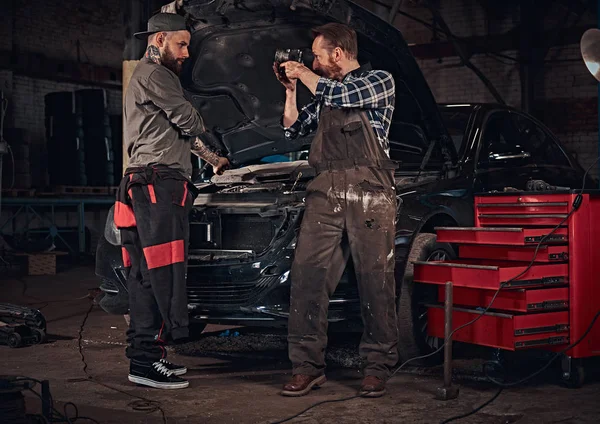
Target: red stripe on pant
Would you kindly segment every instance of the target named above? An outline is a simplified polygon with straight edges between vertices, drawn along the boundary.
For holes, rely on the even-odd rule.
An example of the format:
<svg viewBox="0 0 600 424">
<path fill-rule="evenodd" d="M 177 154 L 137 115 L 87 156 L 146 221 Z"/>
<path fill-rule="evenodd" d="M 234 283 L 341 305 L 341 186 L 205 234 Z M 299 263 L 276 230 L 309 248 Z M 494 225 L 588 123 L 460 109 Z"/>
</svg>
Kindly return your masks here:
<svg viewBox="0 0 600 424">
<path fill-rule="evenodd" d="M 184 262 L 185 257 L 184 240 L 177 240 L 175 241 L 143 248 L 144 255 L 147 263 L 148 269 L 152 269 L 166 266 L 178 263 Z"/>
<path fill-rule="evenodd" d="M 128 252 L 125 247 L 122 247 L 122 255 L 123 263 L 124 267 L 131 267 L 132 263 L 131 262 L 130 256 Z"/>
<path fill-rule="evenodd" d="M 187 199 L 188 191 L 187 183 L 188 182 L 184 181 L 184 191 L 183 198 L 181 204 L 182 207 L 184 207 Z"/>
<path fill-rule="evenodd" d="M 154 185 L 152 184 L 148 184 L 147 186 L 151 202 L 152 203 L 154 204 L 157 203 L 154 187 Z"/>
<path fill-rule="evenodd" d="M 121 228 L 136 227 L 136 219 L 132 208 L 128 205 L 119 201 L 115 201 L 114 218 L 114 222 L 117 228 Z"/>
<path fill-rule="evenodd" d="M 164 328 L 164 322 L 163 320 L 161 327 L 161 328 L 157 337 L 157 341 L 160 343 L 167 343 L 163 340 L 162 339 L 162 335 Z"/>
</svg>

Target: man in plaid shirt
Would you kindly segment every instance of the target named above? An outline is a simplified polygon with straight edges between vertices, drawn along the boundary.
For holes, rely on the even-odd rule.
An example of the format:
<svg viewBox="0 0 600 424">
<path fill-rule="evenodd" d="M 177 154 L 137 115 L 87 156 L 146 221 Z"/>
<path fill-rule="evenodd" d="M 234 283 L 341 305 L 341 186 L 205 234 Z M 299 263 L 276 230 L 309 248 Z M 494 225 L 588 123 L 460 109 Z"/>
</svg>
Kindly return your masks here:
<svg viewBox="0 0 600 424">
<path fill-rule="evenodd" d="M 395 99 L 395 86 L 393 77 L 389 72 L 381 70 L 372 70 L 368 63 L 345 75 L 341 82 L 323 77 L 319 79 L 314 92 L 315 98 L 313 102 L 303 107 L 297 119 L 290 127 L 284 128 L 286 138 L 291 140 L 299 136 L 305 136 L 317 129 L 322 106 L 330 106 L 334 108 L 358 108 L 365 109 L 370 123 L 374 130 L 378 140 L 389 157 L 389 147 L 388 134 L 394 109 Z M 298 68 L 294 62 L 288 62 L 293 68 Z"/>
<path fill-rule="evenodd" d="M 293 367 L 293 378 L 283 387 L 282 396 L 303 396 L 326 381 L 324 355 L 327 341 L 328 311 L 329 299 L 339 281 L 351 253 L 360 295 L 364 331 L 359 350 L 365 363 L 364 376 L 360 389 L 361 396 L 376 397 L 384 395 L 386 381 L 398 360 L 394 268 L 395 263 L 394 242 L 397 205 L 393 170 L 397 167 L 389 158 L 388 134 L 394 109 L 395 85 L 391 73 L 381 70 L 371 70 L 368 65 L 359 66 L 356 32 L 346 25 L 331 23 L 312 30 L 315 36 L 312 48 L 315 57 L 312 71 L 300 63 L 290 62 L 274 65 L 275 74 L 286 89 L 286 99 L 282 121 L 286 138 L 291 139 L 316 131 L 309 154 L 309 162 L 318 174 L 307 188 L 306 206 L 291 272 L 292 279 L 288 331 L 289 354 Z M 298 80 L 314 94 L 315 100 L 299 112 L 296 103 L 296 88 Z M 277 65 L 285 70 L 285 77 L 279 75 Z"/>
</svg>

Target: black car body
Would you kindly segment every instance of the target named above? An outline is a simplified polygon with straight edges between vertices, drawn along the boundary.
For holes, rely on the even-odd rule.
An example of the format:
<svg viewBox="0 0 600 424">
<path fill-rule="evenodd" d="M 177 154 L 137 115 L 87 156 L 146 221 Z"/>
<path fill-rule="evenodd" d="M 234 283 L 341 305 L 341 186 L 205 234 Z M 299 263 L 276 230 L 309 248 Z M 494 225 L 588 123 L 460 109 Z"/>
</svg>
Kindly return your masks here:
<svg viewBox="0 0 600 424">
<path fill-rule="evenodd" d="M 304 48 L 311 45 L 310 28 L 331 20 L 349 22 L 359 33 L 359 61 L 393 72 L 396 83 L 396 108 L 390 134 L 391 158 L 402 163 L 395 176 L 399 205 L 396 238 L 396 277 L 399 308 L 399 326 L 403 356 L 429 350 L 436 342 L 426 339 L 422 303 L 436 294 L 412 285 L 410 259 L 433 260 L 453 255 L 452 246 L 435 243 L 435 227 L 473 225 L 473 193 L 514 188 L 524 190 L 529 179 L 543 180 L 552 185 L 581 188 L 584 171 L 564 150 L 549 130 L 533 118 L 507 106 L 487 104 L 438 105 L 399 31 L 350 1 L 331 10 L 299 9 L 295 11 L 260 0 L 246 1 L 219 13 L 213 3 L 189 2 L 188 11 L 198 19 L 192 37 L 191 56 L 181 80 L 191 101 L 197 107 L 236 169 L 197 184 L 200 191 L 190 218 L 191 235 L 187 282 L 191 323 L 219 323 L 286 326 L 289 305 L 290 269 L 304 208 L 305 187 L 315 173 L 304 159 L 311 142 L 309 137 L 286 143 L 279 125 L 285 96 L 271 69 L 275 48 Z M 96 274 L 102 278 L 102 307 L 110 313 L 127 313 L 127 295 L 118 236 L 110 215 L 97 250 Z M 351 326 L 360 325 L 360 308 L 351 260 L 330 302 L 329 322 Z M 300 105 L 309 101 L 308 91 L 299 96 Z"/>
</svg>

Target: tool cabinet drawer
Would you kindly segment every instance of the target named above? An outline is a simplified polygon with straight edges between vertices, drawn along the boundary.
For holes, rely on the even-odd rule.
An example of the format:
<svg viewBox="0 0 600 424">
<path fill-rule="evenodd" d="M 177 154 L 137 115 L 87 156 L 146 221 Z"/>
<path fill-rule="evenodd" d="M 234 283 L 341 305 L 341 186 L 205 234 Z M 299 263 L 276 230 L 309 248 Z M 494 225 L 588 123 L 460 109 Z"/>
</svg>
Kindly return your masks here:
<svg viewBox="0 0 600 424">
<path fill-rule="evenodd" d="M 567 309 L 569 305 L 569 290 L 566 286 L 561 288 L 521 289 L 505 289 L 501 290 L 494 300 L 490 309 L 495 310 L 526 313 L 552 311 Z M 485 308 L 490 305 L 497 290 L 486 290 L 463 287 L 455 287 L 453 290 L 453 304 L 465 307 L 480 307 Z M 438 296 L 439 302 L 444 302 L 445 298 L 445 287 L 440 285 Z"/>
<path fill-rule="evenodd" d="M 568 232 L 566 228 L 560 228 L 553 232 L 551 228 L 507 228 L 485 227 L 436 227 L 437 241 L 451 243 L 489 245 L 520 246 L 535 246 L 546 236 L 543 244 L 566 244 L 568 241 Z"/>
<path fill-rule="evenodd" d="M 537 245 L 527 246 L 499 246 L 477 245 L 460 245 L 458 249 L 459 258 L 470 259 L 486 259 L 510 261 L 518 261 L 530 263 L 535 257 L 535 262 L 546 263 L 567 261 L 569 257 L 568 252 L 568 246 L 555 246 L 541 245 L 536 254 Z"/>
<path fill-rule="evenodd" d="M 573 200 L 576 195 L 571 193 L 533 192 L 521 192 L 523 193 L 509 194 L 490 193 L 482 194 L 476 194 L 474 198 L 474 203 L 476 208 L 482 207 L 499 207 L 516 208 L 522 212 L 533 213 L 541 211 L 546 211 L 546 213 L 567 213 Z"/>
<path fill-rule="evenodd" d="M 569 344 L 569 311 L 522 315 L 488 312 L 475 322 L 459 330 L 453 334 L 453 340 L 509 350 L 516 350 Z M 428 306 L 428 332 L 430 336 L 444 338 L 444 310 L 442 306 Z M 471 309 L 453 308 L 452 330 L 470 322 L 481 315 L 481 311 Z"/>
<path fill-rule="evenodd" d="M 515 226 L 555 226 L 563 222 L 567 216 L 570 208 L 570 195 L 560 194 L 558 195 L 534 195 L 477 197 L 475 203 L 476 226 L 510 225 Z"/>
<path fill-rule="evenodd" d="M 527 269 L 529 263 L 485 260 L 470 260 L 461 259 L 450 261 L 414 262 L 414 281 L 432 284 L 444 284 L 450 280 L 455 287 L 465 287 L 496 290 L 504 283 L 508 287 L 516 288 L 523 287 L 541 287 L 556 286 L 568 284 L 568 263 L 554 264 L 539 264 Z M 515 281 L 507 282 L 516 277 Z"/>
</svg>

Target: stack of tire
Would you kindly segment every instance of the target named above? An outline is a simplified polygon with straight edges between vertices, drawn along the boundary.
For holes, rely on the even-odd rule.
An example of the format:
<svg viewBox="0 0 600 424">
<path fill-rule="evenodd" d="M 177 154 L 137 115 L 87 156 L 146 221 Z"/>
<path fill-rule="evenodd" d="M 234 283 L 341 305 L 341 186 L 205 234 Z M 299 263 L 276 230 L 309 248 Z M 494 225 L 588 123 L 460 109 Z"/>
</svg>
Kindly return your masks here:
<svg viewBox="0 0 600 424">
<path fill-rule="evenodd" d="M 120 150 L 120 140 L 115 150 L 112 136 L 114 126 L 111 122 L 111 117 L 107 112 L 107 97 L 104 89 L 83 89 L 72 92 L 57 92 L 46 95 L 46 129 L 48 152 L 50 185 L 85 186 L 98 187 L 111 186 L 115 185 L 115 168 L 114 159 L 116 150 Z M 119 139 L 121 133 L 119 129 Z"/>
<path fill-rule="evenodd" d="M 56 92 L 45 95 L 45 120 L 48 157 L 48 166 L 49 182 L 51 186 L 61 185 L 74 186 L 83 186 L 87 185 L 85 157 L 85 146 L 82 139 L 77 135 L 74 102 L 74 96 L 72 92 Z"/>
<path fill-rule="evenodd" d="M 114 159 L 111 124 L 107 109 L 107 99 L 105 89 L 84 89 L 75 91 L 75 112 L 77 137 L 83 140 L 87 181 L 87 186 L 111 186 L 115 185 L 114 172 Z"/>
</svg>

